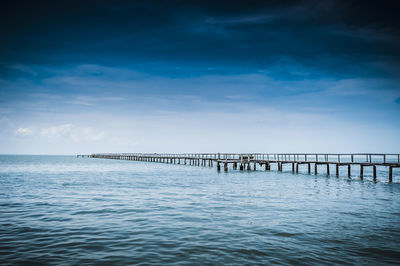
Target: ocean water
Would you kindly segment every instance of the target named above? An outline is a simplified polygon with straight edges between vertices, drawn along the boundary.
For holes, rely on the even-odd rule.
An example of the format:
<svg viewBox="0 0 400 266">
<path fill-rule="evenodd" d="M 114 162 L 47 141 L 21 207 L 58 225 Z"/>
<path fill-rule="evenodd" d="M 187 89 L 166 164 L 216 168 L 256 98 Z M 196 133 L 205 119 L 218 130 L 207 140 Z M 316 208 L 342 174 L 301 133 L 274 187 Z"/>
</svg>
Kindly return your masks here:
<svg viewBox="0 0 400 266">
<path fill-rule="evenodd" d="M 217 172 L 215 168 L 140 162 L 81 158 L 70 156 L 0 156 L 0 264 L 110 264 L 115 265 L 138 264 L 203 264 L 371 264 L 400 264 L 400 181 L 398 169 L 394 170 L 394 183 L 387 183 L 387 170 L 379 170 L 378 182 L 374 182 L 368 173 L 363 181 L 356 176 L 349 179 L 345 174 L 338 178 L 322 174 L 310 175 L 304 173 L 292 174 L 289 169 L 281 173 L 276 171 L 242 171 Z"/>
</svg>

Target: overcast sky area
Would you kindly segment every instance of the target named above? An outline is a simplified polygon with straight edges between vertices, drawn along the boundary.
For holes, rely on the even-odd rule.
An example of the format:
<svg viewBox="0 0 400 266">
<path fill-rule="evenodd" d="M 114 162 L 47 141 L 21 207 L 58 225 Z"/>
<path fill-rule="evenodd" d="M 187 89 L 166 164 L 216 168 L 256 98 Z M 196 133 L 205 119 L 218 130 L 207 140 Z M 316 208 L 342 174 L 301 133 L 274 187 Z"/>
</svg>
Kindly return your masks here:
<svg viewBox="0 0 400 266">
<path fill-rule="evenodd" d="M 363 152 L 400 153 L 400 26 L 397 1 L 143 1 L 7 1 L 0 2 L 0 154 L 87 154 L 97 152 L 330 152 Z"/>
</svg>

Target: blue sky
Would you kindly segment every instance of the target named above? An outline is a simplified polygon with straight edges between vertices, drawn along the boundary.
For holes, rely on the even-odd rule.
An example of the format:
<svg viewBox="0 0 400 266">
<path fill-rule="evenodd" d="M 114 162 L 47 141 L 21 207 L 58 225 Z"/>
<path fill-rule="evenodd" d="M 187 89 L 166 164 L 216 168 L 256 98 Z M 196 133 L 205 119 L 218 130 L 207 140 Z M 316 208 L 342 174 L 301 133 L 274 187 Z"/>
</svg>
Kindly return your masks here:
<svg viewBox="0 0 400 266">
<path fill-rule="evenodd" d="M 0 46 L 0 153 L 67 154 L 102 152 L 399 152 L 400 108 L 399 56 L 400 36 L 395 0 L 382 3 L 374 1 L 298 1 L 147 1 L 143 3 L 124 1 L 66 1 L 54 2 L 3 1 L 1 10 L 0 31 L 2 40 Z"/>
</svg>

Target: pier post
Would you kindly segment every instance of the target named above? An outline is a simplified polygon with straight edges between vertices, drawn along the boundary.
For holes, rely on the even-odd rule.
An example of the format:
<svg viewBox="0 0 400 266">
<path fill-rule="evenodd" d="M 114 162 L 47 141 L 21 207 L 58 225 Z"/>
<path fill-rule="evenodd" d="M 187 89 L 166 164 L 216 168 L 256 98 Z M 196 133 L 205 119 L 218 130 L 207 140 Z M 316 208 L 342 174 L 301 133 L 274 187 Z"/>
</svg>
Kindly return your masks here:
<svg viewBox="0 0 400 266">
<path fill-rule="evenodd" d="M 217 171 L 221 171 L 220 161 L 219 163 L 218 161 L 217 166 Z"/>
<path fill-rule="evenodd" d="M 250 171 L 251 170 L 250 161 L 247 165 L 247 170 Z"/>
<path fill-rule="evenodd" d="M 348 164 L 348 177 L 352 176 L 351 175 L 351 166 L 352 165 Z"/>
<path fill-rule="evenodd" d="M 318 170 L 317 165 L 319 164 L 315 163 L 314 167 L 315 169 L 314 170 L 314 174 L 317 175 Z"/>
<path fill-rule="evenodd" d="M 294 174 L 295 170 L 295 166 L 293 162 L 292 163 L 292 171 Z"/>
<path fill-rule="evenodd" d="M 228 170 L 228 163 L 224 163 L 224 171 L 227 172 Z"/>
<path fill-rule="evenodd" d="M 254 171 L 256 171 L 256 162 L 254 162 Z"/>
<path fill-rule="evenodd" d="M 241 163 L 240 166 L 240 170 L 243 171 L 244 169 L 243 163 Z"/>
<path fill-rule="evenodd" d="M 338 178 L 339 174 L 339 164 L 336 164 L 336 175 Z"/>
<path fill-rule="evenodd" d="M 392 177 L 393 167 L 391 166 L 389 166 L 389 182 L 392 182 Z"/>
<path fill-rule="evenodd" d="M 311 174 L 311 164 L 310 163 L 306 163 L 308 164 L 308 174 Z"/>
<path fill-rule="evenodd" d="M 299 169 L 299 163 L 296 163 L 296 172 L 298 175 Z"/>
<path fill-rule="evenodd" d="M 364 169 L 363 165 L 360 165 L 360 178 L 362 181 L 363 177 L 363 167 Z"/>
<path fill-rule="evenodd" d="M 327 175 L 330 175 L 330 168 L 328 163 L 327 166 Z"/>
<path fill-rule="evenodd" d="M 376 165 L 373 165 L 373 180 L 376 181 Z"/>
</svg>

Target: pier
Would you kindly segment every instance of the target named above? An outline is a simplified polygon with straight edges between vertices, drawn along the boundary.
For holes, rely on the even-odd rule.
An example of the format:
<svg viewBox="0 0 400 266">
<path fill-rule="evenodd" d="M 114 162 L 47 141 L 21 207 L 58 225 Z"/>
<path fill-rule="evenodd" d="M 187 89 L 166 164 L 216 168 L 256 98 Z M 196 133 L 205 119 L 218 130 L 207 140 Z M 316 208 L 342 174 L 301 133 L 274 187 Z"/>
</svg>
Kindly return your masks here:
<svg viewBox="0 0 400 266">
<path fill-rule="evenodd" d="M 347 177 L 351 177 L 351 170 L 354 165 L 359 169 L 359 178 L 364 179 L 364 169 L 368 168 L 372 169 L 373 180 L 376 181 L 377 177 L 377 166 L 388 168 L 388 179 L 391 183 L 393 179 L 393 168 L 400 168 L 400 154 L 363 154 L 359 153 L 351 154 L 311 154 L 307 153 L 299 154 L 295 153 L 285 154 L 251 153 L 247 154 L 225 153 L 200 153 L 170 154 L 148 153 L 98 153 L 89 155 L 77 155 L 77 157 L 82 157 L 123 160 L 142 161 L 159 163 L 180 164 L 195 166 L 205 166 L 212 167 L 215 165 L 218 171 L 223 171 L 227 172 L 229 168 L 241 171 L 255 171 L 259 167 L 266 171 L 270 171 L 272 166 L 279 171 L 283 171 L 283 166 L 287 164 L 293 173 L 299 173 L 299 168 L 305 168 L 308 174 L 318 174 L 318 169 L 322 167 L 326 169 L 326 174 L 330 176 L 332 165 L 334 168 L 335 176 L 339 177 L 340 168 L 347 168 Z"/>
</svg>

